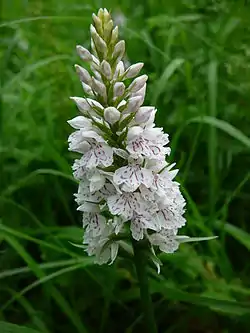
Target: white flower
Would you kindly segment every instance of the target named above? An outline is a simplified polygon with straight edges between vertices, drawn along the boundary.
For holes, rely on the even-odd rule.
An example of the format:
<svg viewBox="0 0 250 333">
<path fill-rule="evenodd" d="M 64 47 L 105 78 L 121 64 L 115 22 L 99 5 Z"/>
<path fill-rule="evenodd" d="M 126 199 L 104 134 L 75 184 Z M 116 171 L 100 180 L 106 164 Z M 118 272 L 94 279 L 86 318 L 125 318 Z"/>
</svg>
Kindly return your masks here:
<svg viewBox="0 0 250 333">
<path fill-rule="evenodd" d="M 97 213 L 83 213 L 83 227 L 87 227 L 85 232 L 89 235 L 91 234 L 93 237 L 100 236 L 105 228 L 106 226 L 106 221 L 105 217 Z"/>
<path fill-rule="evenodd" d="M 179 247 L 179 243 L 176 239 L 177 229 L 172 229 L 170 230 L 162 230 L 149 236 L 148 237 L 151 244 L 159 247 L 160 250 L 167 253 L 171 253 L 175 252 L 178 248 Z"/>
<path fill-rule="evenodd" d="M 157 213 L 155 217 L 157 220 L 160 226 L 164 229 L 168 229 L 168 230 L 176 228 L 180 228 L 184 226 L 186 222 L 185 218 L 180 214 L 169 207 L 161 210 Z"/>
<path fill-rule="evenodd" d="M 131 219 L 131 223 L 130 227 L 132 235 L 133 238 L 138 241 L 144 238 L 144 230 L 148 229 L 158 231 L 156 230 L 160 230 L 159 226 L 156 224 L 149 212 L 150 211 L 144 210 L 146 211 L 140 214 L 136 213 L 135 212 Z"/>
<path fill-rule="evenodd" d="M 110 211 L 113 215 L 120 215 L 128 220 L 133 216 L 134 212 L 142 212 L 144 209 L 145 204 L 144 203 L 142 199 L 142 198 L 138 192 L 134 192 L 136 193 L 127 193 L 117 194 L 112 196 L 107 199 L 107 203 Z"/>
<path fill-rule="evenodd" d="M 101 235 L 93 235 L 93 233 L 89 232 L 85 233 L 83 242 L 86 246 L 86 252 L 90 255 L 95 255 L 96 261 L 99 264 L 109 263 L 112 264 L 116 257 L 118 252 L 119 247 L 118 243 L 114 241 L 110 242 L 110 238 L 114 233 L 114 228 L 112 224 L 110 223 L 106 223 L 105 227 L 100 234 Z"/>
<path fill-rule="evenodd" d="M 153 176 L 152 171 L 144 168 L 138 163 L 135 162 L 128 165 L 124 167 L 122 167 L 116 170 L 114 174 L 114 182 L 118 185 L 124 184 L 123 185 L 122 190 L 126 191 L 127 192 L 133 192 L 142 184 L 143 184 L 147 187 L 151 187 L 153 180 Z"/>
<path fill-rule="evenodd" d="M 111 166 L 113 162 L 113 151 L 111 147 L 104 143 L 99 143 L 95 142 L 90 145 L 90 149 L 87 151 L 85 153 L 81 159 L 81 164 L 82 166 L 87 168 L 88 169 L 94 168 L 98 166 L 105 167 Z"/>
<path fill-rule="evenodd" d="M 165 154 L 170 155 L 170 147 L 165 148 L 164 146 L 168 143 L 168 135 L 164 134 L 160 128 L 151 128 L 143 130 L 140 134 L 131 136 L 129 131 L 133 129 L 133 126 L 128 132 L 128 139 L 126 149 L 136 158 L 142 155 L 149 158 L 158 159 L 162 159 Z"/>
</svg>

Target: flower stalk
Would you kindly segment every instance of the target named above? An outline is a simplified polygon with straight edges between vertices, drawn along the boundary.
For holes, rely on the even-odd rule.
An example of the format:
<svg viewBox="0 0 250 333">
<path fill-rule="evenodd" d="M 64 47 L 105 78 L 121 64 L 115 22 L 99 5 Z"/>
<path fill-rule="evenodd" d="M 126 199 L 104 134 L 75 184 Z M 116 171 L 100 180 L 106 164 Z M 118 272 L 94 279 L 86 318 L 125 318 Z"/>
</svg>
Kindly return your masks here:
<svg viewBox="0 0 250 333">
<path fill-rule="evenodd" d="M 134 240 L 132 241 L 134 253 L 134 262 L 137 274 L 140 290 L 141 305 L 143 312 L 143 321 L 145 328 L 146 333 L 157 333 L 157 328 L 154 316 L 153 306 L 151 297 L 150 293 L 148 275 L 147 268 L 148 270 L 148 259 L 149 261 L 148 253 L 148 249 L 145 245 L 143 241 L 138 242 Z"/>
</svg>

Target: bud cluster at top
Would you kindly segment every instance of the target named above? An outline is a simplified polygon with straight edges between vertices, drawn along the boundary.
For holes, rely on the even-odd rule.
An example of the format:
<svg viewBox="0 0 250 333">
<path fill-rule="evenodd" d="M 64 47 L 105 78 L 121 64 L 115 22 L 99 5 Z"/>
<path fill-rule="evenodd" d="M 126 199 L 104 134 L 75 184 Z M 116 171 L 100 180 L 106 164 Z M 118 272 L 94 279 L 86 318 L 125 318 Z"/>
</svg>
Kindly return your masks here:
<svg viewBox="0 0 250 333">
<path fill-rule="evenodd" d="M 179 185 L 174 179 L 178 170 L 173 170 L 174 165 L 170 165 L 165 161 L 170 152 L 168 136 L 162 129 L 155 126 L 154 121 L 156 110 L 153 106 L 143 106 L 146 88 L 147 75 L 139 75 L 144 63 L 137 63 L 125 69 L 123 58 L 125 51 L 125 40 L 118 40 L 118 27 L 114 27 L 110 14 L 106 9 L 100 9 L 97 15 L 93 14 L 93 24 L 90 28 L 91 40 L 91 52 L 81 46 L 77 46 L 77 53 L 90 69 L 91 73 L 79 65 L 75 65 L 76 71 L 83 87 L 84 97 L 70 97 L 76 104 L 81 114 L 68 122 L 76 130 L 69 137 L 69 150 L 80 153 L 82 156 L 73 163 L 73 175 L 79 182 L 78 194 L 75 194 L 78 210 L 82 212 L 83 218 L 84 236 L 83 243 L 88 255 L 94 255 L 99 263 L 113 262 L 117 255 L 121 239 L 128 239 L 132 237 L 138 241 L 143 239 L 149 243 L 153 252 L 155 246 L 168 253 L 174 252 L 185 237 L 177 235 L 178 229 L 184 226 L 186 221 L 183 216 L 185 201 L 179 189 Z"/>
</svg>

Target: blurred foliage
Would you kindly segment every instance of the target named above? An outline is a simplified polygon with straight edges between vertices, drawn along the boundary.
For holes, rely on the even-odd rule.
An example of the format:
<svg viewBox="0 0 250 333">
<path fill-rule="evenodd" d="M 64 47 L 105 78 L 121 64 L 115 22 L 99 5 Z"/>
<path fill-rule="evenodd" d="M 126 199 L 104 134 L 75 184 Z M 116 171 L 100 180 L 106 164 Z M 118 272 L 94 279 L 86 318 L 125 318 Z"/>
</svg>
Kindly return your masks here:
<svg viewBox="0 0 250 333">
<path fill-rule="evenodd" d="M 103 6 L 109 8 L 120 27 L 121 35 L 127 42 L 127 62 L 144 61 L 144 71 L 150 76 L 146 104 L 155 104 L 158 109 L 157 124 L 171 135 L 172 158 L 180 169 L 179 179 L 188 203 L 186 233 L 192 236 L 219 235 L 217 240 L 195 244 L 184 244 L 175 255 L 160 254 L 164 264 L 161 275 L 157 275 L 153 266 L 150 272 L 150 282 L 159 332 L 248 332 L 250 323 L 250 265 L 248 260 L 250 248 L 250 186 L 249 182 L 250 174 L 250 5 L 248 1 L 218 0 L 116 0 L 108 1 L 4 0 L 2 4 L 1 39 L 0 55 L 1 59 L 0 170 L 0 205 L 1 213 L 0 236 L 0 306 L 1 332 L 80 333 L 142 332 L 138 287 L 132 263 L 122 256 L 113 266 L 97 266 L 79 249 L 72 246 L 70 242 L 80 243 L 82 237 L 81 218 L 76 209 L 72 194 L 77 188 L 71 176 L 72 154 L 67 151 L 67 136 L 71 132 L 65 121 L 76 115 L 76 109 L 67 97 L 81 94 L 81 88 L 72 66 L 78 60 L 75 53 L 75 44 L 89 45 L 89 27 L 92 12 Z"/>
</svg>

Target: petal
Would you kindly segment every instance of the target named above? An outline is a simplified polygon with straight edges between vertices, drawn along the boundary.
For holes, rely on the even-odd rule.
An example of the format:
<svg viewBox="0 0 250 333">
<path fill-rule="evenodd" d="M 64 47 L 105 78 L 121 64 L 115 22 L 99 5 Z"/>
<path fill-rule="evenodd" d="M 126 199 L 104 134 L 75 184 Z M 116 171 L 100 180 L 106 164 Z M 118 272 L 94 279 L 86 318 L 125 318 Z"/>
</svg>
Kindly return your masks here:
<svg viewBox="0 0 250 333">
<path fill-rule="evenodd" d="M 130 227 L 132 235 L 133 238 L 138 241 L 142 239 L 143 239 L 143 228 L 139 221 L 137 219 L 132 221 L 131 222 Z"/>
<path fill-rule="evenodd" d="M 77 210 L 81 210 L 80 211 L 92 213 L 99 212 L 100 210 L 98 205 L 93 203 L 86 202 L 85 201 L 82 205 L 77 208 Z"/>
<path fill-rule="evenodd" d="M 102 233 L 106 225 L 106 218 L 99 214 L 90 214 L 90 217 L 88 225 L 86 231 L 92 235 L 94 237 L 100 236 Z"/>
<path fill-rule="evenodd" d="M 92 130 L 87 130 L 89 131 L 82 130 L 81 133 L 82 134 L 82 138 L 89 139 L 94 139 L 98 142 L 105 142 L 105 140 L 98 134 L 94 131 Z"/>
<path fill-rule="evenodd" d="M 104 186 L 105 182 L 105 180 L 106 180 L 104 176 L 99 173 L 95 173 L 90 179 L 89 177 L 90 183 L 90 192 L 95 192 L 99 190 Z"/>
<path fill-rule="evenodd" d="M 165 229 L 169 229 L 180 228 L 184 226 L 186 222 L 185 218 L 181 216 L 178 212 L 174 213 L 169 209 L 163 209 L 157 213 L 157 218 L 160 225 Z"/>
<path fill-rule="evenodd" d="M 110 211 L 113 215 L 120 215 L 128 219 L 132 218 L 134 212 L 142 211 L 144 207 L 143 208 L 143 204 L 141 201 L 142 198 L 140 197 L 139 193 L 124 193 L 120 195 L 119 194 L 112 196 L 107 199 L 107 203 Z"/>
</svg>

